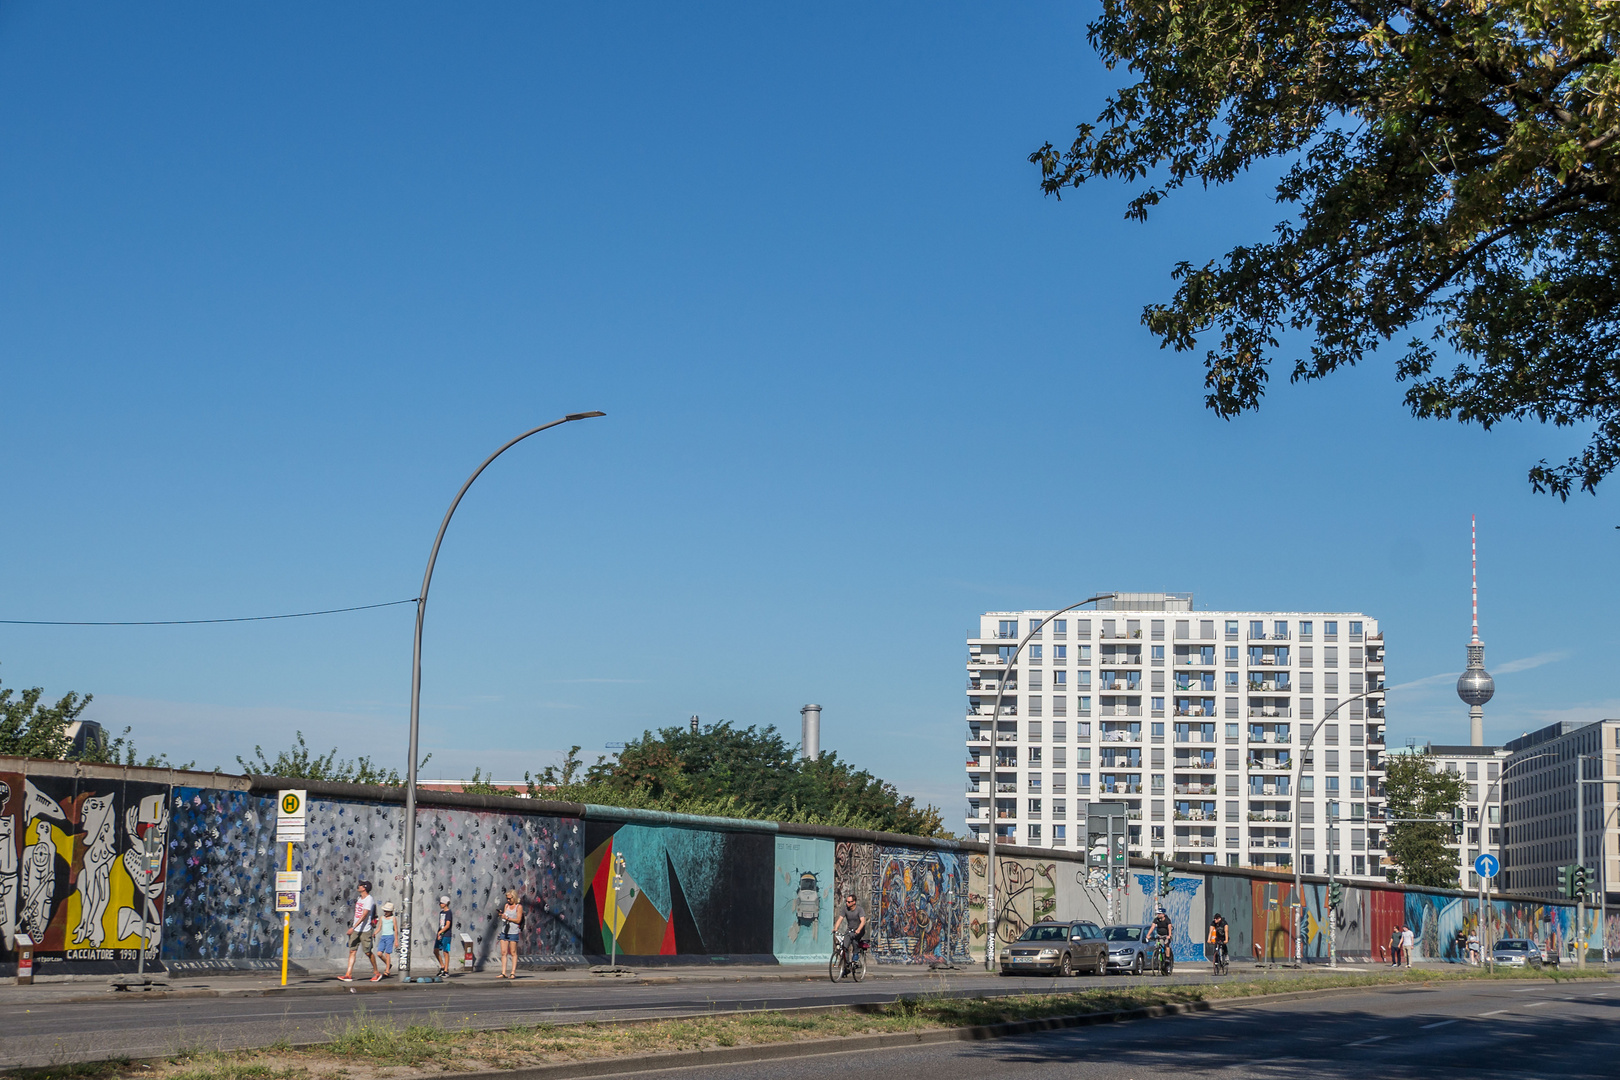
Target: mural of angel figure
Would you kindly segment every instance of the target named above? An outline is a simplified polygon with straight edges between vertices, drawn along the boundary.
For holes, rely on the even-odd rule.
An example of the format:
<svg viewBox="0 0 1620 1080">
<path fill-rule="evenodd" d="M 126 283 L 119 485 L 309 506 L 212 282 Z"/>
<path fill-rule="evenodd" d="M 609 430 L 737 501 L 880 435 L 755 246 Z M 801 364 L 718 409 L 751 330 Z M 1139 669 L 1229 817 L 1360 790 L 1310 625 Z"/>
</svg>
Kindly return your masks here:
<svg viewBox="0 0 1620 1080">
<path fill-rule="evenodd" d="M 81 897 L 79 922 L 73 933 L 73 944 L 80 945 L 87 941 L 99 948 L 105 940 L 104 918 L 110 897 L 110 879 L 111 867 L 116 858 L 117 831 L 114 810 L 114 795 L 108 794 L 87 797 L 82 805 L 83 839 L 84 847 L 83 866 L 78 879 L 78 891 Z"/>
<path fill-rule="evenodd" d="M 51 827 L 48 822 L 41 821 L 36 823 L 37 842 L 27 846 L 24 851 L 21 880 L 23 908 L 21 926 L 37 943 L 42 942 L 53 913 L 57 853 Z"/>
<path fill-rule="evenodd" d="M 142 935 L 142 914 L 134 899 L 144 893 L 145 934 L 150 945 L 157 945 L 160 939 L 162 924 L 160 900 L 166 884 L 161 870 L 147 882 L 143 845 L 146 838 L 155 836 L 161 847 L 166 843 L 170 812 L 164 795 L 153 795 L 127 807 L 124 818 L 127 843 L 122 854 L 123 865 L 133 885 L 131 904 L 119 908 L 117 915 L 119 941 Z"/>
</svg>

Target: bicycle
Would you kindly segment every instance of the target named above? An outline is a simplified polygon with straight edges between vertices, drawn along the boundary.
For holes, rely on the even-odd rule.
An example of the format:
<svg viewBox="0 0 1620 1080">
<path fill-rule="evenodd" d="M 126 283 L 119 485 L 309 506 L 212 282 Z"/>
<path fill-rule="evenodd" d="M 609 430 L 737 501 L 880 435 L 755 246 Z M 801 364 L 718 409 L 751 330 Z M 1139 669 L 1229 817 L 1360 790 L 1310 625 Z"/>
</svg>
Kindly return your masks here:
<svg viewBox="0 0 1620 1080">
<path fill-rule="evenodd" d="M 832 982 L 837 983 L 846 977 L 852 978 L 856 982 L 862 982 L 866 972 L 865 945 L 855 945 L 853 935 L 848 931 L 840 931 L 834 935 L 834 947 L 829 962 L 829 974 Z"/>
<path fill-rule="evenodd" d="M 1173 956 L 1167 943 L 1161 939 L 1155 939 L 1153 943 L 1152 970 L 1156 975 L 1169 976 L 1173 970 Z"/>
<path fill-rule="evenodd" d="M 1216 976 L 1229 974 L 1229 957 L 1227 948 L 1224 943 L 1216 942 L 1206 946 L 1206 950 L 1209 954 L 1212 966 L 1212 974 Z"/>
</svg>

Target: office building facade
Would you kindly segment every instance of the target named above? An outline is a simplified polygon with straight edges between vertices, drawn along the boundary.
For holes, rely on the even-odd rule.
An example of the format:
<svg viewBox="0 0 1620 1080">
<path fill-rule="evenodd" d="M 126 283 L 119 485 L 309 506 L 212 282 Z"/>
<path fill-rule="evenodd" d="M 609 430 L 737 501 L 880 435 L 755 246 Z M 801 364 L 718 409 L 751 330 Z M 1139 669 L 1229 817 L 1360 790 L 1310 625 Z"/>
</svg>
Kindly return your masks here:
<svg viewBox="0 0 1620 1080">
<path fill-rule="evenodd" d="M 1620 890 L 1620 798 L 1616 788 L 1620 750 L 1620 719 L 1557 723 L 1508 742 L 1502 785 L 1504 836 L 1502 889 L 1548 899 L 1561 897 L 1558 867 L 1584 862 L 1591 876 L 1590 889 Z M 1577 820 L 1583 792 L 1585 822 Z"/>
<path fill-rule="evenodd" d="M 1028 643 L 1004 678 L 1004 665 L 1018 643 L 1049 611 L 986 612 L 967 641 L 967 828 L 981 840 L 993 822 L 1000 840 L 1036 847 L 1083 848 L 1090 802 L 1121 801 L 1128 806 L 1131 854 L 1183 862 L 1272 868 L 1291 867 L 1296 856 L 1305 872 L 1326 872 L 1332 858 L 1341 875 L 1381 876 L 1385 645 L 1376 621 L 1358 612 L 1197 611 L 1189 593 L 1117 594 L 1097 610 L 1076 610 L 1050 620 Z"/>
</svg>

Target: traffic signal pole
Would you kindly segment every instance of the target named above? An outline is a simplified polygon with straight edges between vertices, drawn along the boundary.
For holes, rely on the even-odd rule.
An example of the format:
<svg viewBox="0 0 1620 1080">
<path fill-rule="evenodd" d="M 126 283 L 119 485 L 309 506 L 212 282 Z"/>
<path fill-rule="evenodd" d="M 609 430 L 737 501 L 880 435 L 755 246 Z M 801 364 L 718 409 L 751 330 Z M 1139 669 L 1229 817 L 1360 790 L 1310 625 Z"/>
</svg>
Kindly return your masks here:
<svg viewBox="0 0 1620 1080">
<path fill-rule="evenodd" d="M 1587 949 L 1585 875 L 1584 870 L 1586 855 L 1584 839 L 1584 826 L 1586 806 L 1584 768 L 1587 755 L 1577 755 L 1577 870 L 1574 874 L 1578 890 L 1576 910 L 1577 968 L 1585 968 Z"/>
</svg>

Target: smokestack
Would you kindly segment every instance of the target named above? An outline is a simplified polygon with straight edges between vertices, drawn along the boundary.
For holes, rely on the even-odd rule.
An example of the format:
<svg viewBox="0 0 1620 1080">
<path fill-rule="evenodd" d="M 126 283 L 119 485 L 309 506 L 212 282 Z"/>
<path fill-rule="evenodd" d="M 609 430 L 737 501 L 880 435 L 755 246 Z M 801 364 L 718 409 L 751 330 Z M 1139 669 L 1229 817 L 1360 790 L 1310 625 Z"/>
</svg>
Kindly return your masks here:
<svg viewBox="0 0 1620 1080">
<path fill-rule="evenodd" d="M 819 727 L 821 706 L 817 704 L 806 704 L 801 708 L 802 726 L 801 744 L 803 757 L 810 761 L 819 760 Z"/>
</svg>

